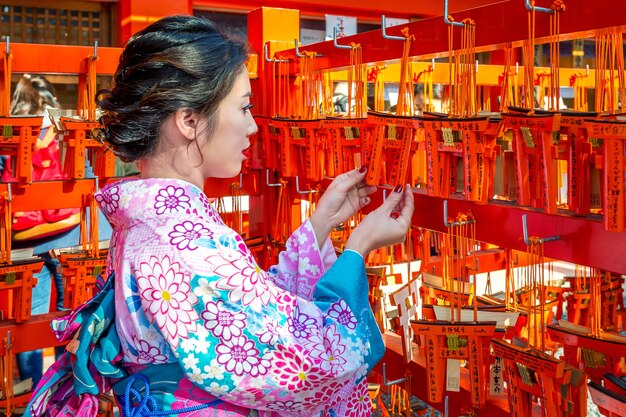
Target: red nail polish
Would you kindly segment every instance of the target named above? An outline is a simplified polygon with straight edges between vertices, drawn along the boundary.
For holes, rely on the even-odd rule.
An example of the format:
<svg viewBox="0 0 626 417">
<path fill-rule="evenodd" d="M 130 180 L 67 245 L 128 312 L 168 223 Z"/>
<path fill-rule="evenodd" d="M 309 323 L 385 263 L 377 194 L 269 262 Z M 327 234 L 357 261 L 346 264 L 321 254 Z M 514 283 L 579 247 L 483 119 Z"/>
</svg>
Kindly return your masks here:
<svg viewBox="0 0 626 417">
<path fill-rule="evenodd" d="M 390 214 L 390 216 L 391 218 L 396 219 L 399 217 L 399 212 L 395 211 Z"/>
<path fill-rule="evenodd" d="M 360 173 L 364 173 L 367 169 L 368 168 L 367 164 L 365 165 L 363 165 L 359 170 Z"/>
<path fill-rule="evenodd" d="M 398 192 L 398 193 L 402 191 L 403 187 L 403 186 L 399 184 L 400 185 L 398 185 L 394 188 L 394 192 Z"/>
</svg>

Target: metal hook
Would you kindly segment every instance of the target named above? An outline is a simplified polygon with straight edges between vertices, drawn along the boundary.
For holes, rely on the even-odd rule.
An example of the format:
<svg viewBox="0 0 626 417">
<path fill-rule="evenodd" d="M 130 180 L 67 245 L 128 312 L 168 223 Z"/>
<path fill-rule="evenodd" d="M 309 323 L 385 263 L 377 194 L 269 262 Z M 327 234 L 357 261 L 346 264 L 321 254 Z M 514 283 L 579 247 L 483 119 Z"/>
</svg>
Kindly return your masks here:
<svg viewBox="0 0 626 417">
<path fill-rule="evenodd" d="M 6 42 L 5 51 L 7 55 L 10 54 L 10 36 L 6 36 Z"/>
<path fill-rule="evenodd" d="M 443 213 L 444 225 L 447 227 L 464 225 L 468 224 L 472 224 L 476 221 L 475 220 L 471 220 L 459 222 L 458 221 L 452 222 L 452 223 L 448 221 L 448 201 L 444 199 L 443 206 Z"/>
<path fill-rule="evenodd" d="M 387 380 L 386 375 L 386 363 L 382 363 L 382 372 L 383 384 L 388 387 L 392 385 L 394 385 L 407 381 L 408 379 L 409 378 L 405 377 L 390 381 Z"/>
<path fill-rule="evenodd" d="M 342 45 L 338 44 L 337 39 L 337 28 L 335 25 L 333 28 L 333 43 L 336 48 L 341 49 L 352 49 L 352 47 L 347 45 Z"/>
<path fill-rule="evenodd" d="M 269 187 L 280 187 L 284 185 L 281 183 L 270 183 L 269 180 L 269 169 L 266 169 L 266 185 Z"/>
<path fill-rule="evenodd" d="M 381 19 L 382 17 L 382 22 L 381 29 L 383 38 L 390 40 L 399 40 L 403 41 L 407 39 L 405 37 L 390 35 L 389 36 L 386 32 L 386 16 L 382 14 Z"/>
<path fill-rule="evenodd" d="M 7 184 L 8 191 L 8 195 L 7 198 L 9 202 L 12 202 L 12 184 L 13 183 L 9 182 Z"/>
<path fill-rule="evenodd" d="M 553 10 L 549 8 L 539 7 L 534 7 L 535 11 L 540 12 L 551 14 L 555 12 Z M 530 2 L 530 0 L 525 0 L 525 6 L 528 11 L 532 11 L 533 10 L 533 6 Z"/>
<path fill-rule="evenodd" d="M 435 58 L 432 58 L 431 61 L 431 68 L 434 72 L 435 66 Z"/>
<path fill-rule="evenodd" d="M 295 53 L 297 57 L 301 57 L 303 56 L 300 52 L 299 47 L 299 43 L 298 39 L 294 39 L 295 48 Z M 317 55 L 316 53 L 316 57 L 323 57 L 323 55 L 318 53 Z"/>
<path fill-rule="evenodd" d="M 94 49 L 93 58 L 96 59 L 98 58 L 98 42 L 96 39 L 94 42 Z"/>
<path fill-rule="evenodd" d="M 529 235 L 527 223 L 527 217 L 525 213 L 522 217 L 523 235 L 524 241 L 527 245 L 531 245 L 530 238 L 529 240 Z M 539 242 L 539 243 L 543 243 L 553 241 L 560 240 L 560 236 L 550 236 L 552 237 L 541 238 L 537 238 Z"/>
<path fill-rule="evenodd" d="M 296 192 L 299 194 L 312 194 L 317 192 L 317 190 L 312 190 L 304 191 L 300 190 L 299 185 L 299 180 L 298 176 L 295 176 L 295 178 Z"/>
<path fill-rule="evenodd" d="M 461 22 L 451 21 L 448 12 L 448 0 L 444 0 L 444 6 L 443 19 L 446 24 L 449 25 L 464 27 L 465 25 Z"/>
<path fill-rule="evenodd" d="M 287 60 L 279 59 L 274 58 L 272 59 L 269 58 L 268 45 L 266 42 L 263 47 L 264 53 L 264 58 L 266 62 L 271 63 L 275 63 L 273 62 L 280 63 L 287 63 L 289 62 L 288 58 Z"/>
<path fill-rule="evenodd" d="M 586 64 L 586 76 L 589 76 L 589 66 L 590 65 Z"/>
<path fill-rule="evenodd" d="M 516 62 L 515 67 L 515 75 L 518 75 L 519 71 L 519 64 L 520 63 Z"/>
</svg>

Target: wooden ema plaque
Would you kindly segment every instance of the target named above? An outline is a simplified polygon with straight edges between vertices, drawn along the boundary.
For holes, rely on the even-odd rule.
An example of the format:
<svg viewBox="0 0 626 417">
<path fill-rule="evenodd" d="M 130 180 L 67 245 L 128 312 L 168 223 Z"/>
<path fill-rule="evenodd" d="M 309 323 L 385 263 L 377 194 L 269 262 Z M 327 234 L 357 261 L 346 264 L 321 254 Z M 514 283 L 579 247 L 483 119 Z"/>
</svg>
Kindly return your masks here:
<svg viewBox="0 0 626 417">
<path fill-rule="evenodd" d="M 603 143 L 602 147 L 603 153 L 602 163 L 603 169 L 603 187 L 602 206 L 604 213 L 604 223 L 607 231 L 623 232 L 626 219 L 625 212 L 625 199 L 624 158 L 626 135 L 626 122 L 622 121 L 593 119 L 584 121 L 590 139 L 602 139 Z"/>
<path fill-rule="evenodd" d="M 273 124 L 273 119 L 263 116 L 254 116 L 258 127 L 258 137 L 259 139 L 255 145 L 256 148 L 260 148 L 258 157 L 262 161 L 265 168 L 272 170 L 280 170 L 280 161 L 283 159 L 280 153 L 281 151 L 279 144 L 282 133 L 278 127 Z"/>
<path fill-rule="evenodd" d="M 593 381 L 588 384 L 589 392 L 593 401 L 598 407 L 601 414 L 607 417 L 621 417 L 626 416 L 626 396 L 620 394 L 610 390 Z"/>
<path fill-rule="evenodd" d="M 102 127 L 98 122 L 82 121 L 71 118 L 61 117 L 60 121 L 66 133 L 60 143 L 60 147 L 64 155 L 64 160 L 63 169 L 67 179 L 82 179 L 86 177 L 85 162 L 87 155 L 87 148 L 91 153 L 89 160 L 95 162 L 94 173 L 100 174 L 100 179 L 107 178 L 111 178 L 115 176 L 115 156 L 100 142 L 91 137 L 93 130 Z"/>
<path fill-rule="evenodd" d="M 608 333 L 606 338 L 602 337 L 598 338 L 572 329 L 567 329 L 562 326 L 556 325 L 547 325 L 548 331 L 552 339 L 562 344 L 564 348 L 564 358 L 567 363 L 586 372 L 591 380 L 600 383 L 606 373 L 618 375 L 622 375 L 626 374 L 626 366 L 623 359 L 626 358 L 626 337 L 612 337 Z M 581 326 L 581 329 L 588 331 L 590 330 Z"/>
<path fill-rule="evenodd" d="M 428 390 L 428 400 L 432 402 L 439 402 L 443 401 L 446 384 L 446 358 L 467 360 L 470 376 L 470 394 L 473 407 L 480 408 L 485 405 L 489 388 L 484 382 L 489 380 L 489 343 L 496 330 L 496 322 L 434 322 L 422 320 L 411 320 L 411 325 L 415 334 L 424 339 L 422 344 L 426 361 L 426 367 Z"/>
<path fill-rule="evenodd" d="M 622 396 L 626 397 L 626 379 L 623 377 L 619 377 L 615 375 L 611 374 L 604 374 L 604 387 L 611 391 L 612 391 Z"/>
<path fill-rule="evenodd" d="M 591 191 L 591 176 L 590 172 L 593 159 L 593 149 L 588 137 L 587 130 L 583 119 L 596 117 L 598 113 L 590 112 L 561 112 L 561 120 L 560 133 L 567 135 L 567 141 L 559 142 L 559 159 L 565 159 L 567 162 L 567 177 L 568 181 L 567 188 L 567 202 L 569 210 L 576 214 L 585 215 L 590 213 Z"/>
<path fill-rule="evenodd" d="M 368 112 L 367 122 L 372 126 L 371 135 L 367 135 L 363 143 L 362 149 L 364 161 L 369 167 L 365 180 L 366 184 L 371 185 L 387 184 L 394 185 L 403 185 L 407 183 L 407 177 L 411 156 L 411 151 L 415 149 L 413 145 L 417 126 L 412 117 L 394 116 L 386 113 Z"/>
<path fill-rule="evenodd" d="M 35 150 L 35 146 L 40 133 L 40 128 L 42 121 L 42 116 L 33 116 L 31 117 L 0 117 L 0 123 L 2 131 L 2 135 L 0 138 L 0 154 L 7 155 L 12 157 L 13 173 L 15 180 L 22 185 L 30 184 L 32 180 L 32 155 Z"/>
<path fill-rule="evenodd" d="M 74 309 L 93 297 L 95 294 L 94 289 L 97 276 L 105 272 L 107 256 L 108 250 L 101 250 L 98 258 L 90 258 L 81 252 L 75 252 L 61 253 L 58 258 L 62 268 L 65 285 L 65 290 L 67 295 L 65 307 Z"/>
<path fill-rule="evenodd" d="M 548 213 L 555 214 L 557 210 L 558 191 L 557 162 L 557 147 L 554 142 L 554 134 L 559 132 L 561 115 L 557 113 L 528 115 L 511 113 L 502 115 L 503 128 L 512 130 L 514 139 L 513 144 L 515 152 L 515 163 L 517 187 L 517 203 L 522 206 L 531 206 L 537 208 L 542 208 Z"/>
<path fill-rule="evenodd" d="M 31 318 L 32 293 L 32 289 L 36 284 L 36 279 L 33 278 L 33 274 L 40 272 L 43 266 L 43 261 L 38 259 L 33 260 L 23 261 L 16 261 L 11 264 L 4 264 L 0 266 L 0 301 L 1 308 L 4 313 L 4 319 L 14 318 L 17 323 L 25 322 Z"/>
<path fill-rule="evenodd" d="M 373 126 L 369 125 L 367 118 L 350 119 L 342 118 L 328 118 L 322 120 L 322 125 L 328 129 L 330 134 L 325 151 L 326 173 L 330 176 L 335 176 L 362 166 L 363 157 L 362 154 L 362 143 L 366 137 L 372 137 Z"/>
<path fill-rule="evenodd" d="M 323 177 L 322 169 L 323 165 L 323 155 L 322 144 L 326 142 L 327 133 L 327 129 L 322 127 L 321 120 L 305 120 L 273 119 L 271 125 L 275 126 L 282 133 L 279 144 L 281 148 L 281 172 L 283 177 L 291 177 L 300 176 L 304 179 L 314 181 L 321 181 Z"/>
<path fill-rule="evenodd" d="M 427 168 L 429 183 L 431 178 L 435 180 L 432 188 L 426 188 L 435 196 L 447 197 L 456 190 L 456 162 L 460 156 L 463 162 L 464 182 L 463 192 L 466 200 L 486 204 L 489 196 L 493 195 L 493 179 L 495 175 L 495 158 L 500 149 L 496 144 L 496 138 L 500 134 L 501 124 L 500 120 L 492 120 L 487 117 L 481 117 L 457 119 L 439 118 L 429 116 L 417 118 L 419 127 L 425 130 L 427 157 Z M 450 181 L 443 180 L 450 177 Z"/>
<path fill-rule="evenodd" d="M 543 417 L 547 417 L 571 415 L 581 417 L 586 416 L 586 380 L 583 375 L 561 361 L 537 351 L 515 346 L 505 341 L 495 339 L 491 341 L 492 354 L 503 359 L 507 384 L 507 395 L 509 399 L 511 417 L 531 417 L 533 413 L 533 398 L 539 398 L 541 405 L 541 412 Z"/>
</svg>

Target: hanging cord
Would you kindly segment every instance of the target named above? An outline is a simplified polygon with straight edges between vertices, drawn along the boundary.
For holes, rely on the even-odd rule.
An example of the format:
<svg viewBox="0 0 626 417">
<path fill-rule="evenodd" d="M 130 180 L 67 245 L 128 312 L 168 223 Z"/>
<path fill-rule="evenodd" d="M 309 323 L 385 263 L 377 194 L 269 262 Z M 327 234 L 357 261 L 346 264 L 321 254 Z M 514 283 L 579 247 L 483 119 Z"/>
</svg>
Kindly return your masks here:
<svg viewBox="0 0 626 417">
<path fill-rule="evenodd" d="M 550 54 L 550 77 L 549 100 L 549 110 L 554 111 L 559 110 L 560 102 L 560 13 L 566 10 L 562 0 L 556 0 L 552 6 L 553 12 L 550 17 L 550 34 L 549 38 Z"/>
<path fill-rule="evenodd" d="M 454 51 L 453 50 L 454 25 L 450 24 L 448 27 L 448 53 L 449 81 L 448 86 L 449 90 L 448 99 L 448 115 L 452 116 L 454 111 L 453 106 L 453 93 L 456 88 L 453 83 L 453 74 L 457 75 L 456 74 L 452 59 Z M 451 15 L 449 18 L 452 21 Z"/>
<path fill-rule="evenodd" d="M 408 28 L 402 29 L 402 33 L 405 37 L 403 48 L 403 52 L 400 64 L 400 79 L 398 95 L 398 100 L 396 110 L 396 115 L 403 116 L 412 116 L 414 113 L 414 96 L 412 64 L 410 53 L 411 44 L 415 37 L 409 34 Z"/>
<path fill-rule="evenodd" d="M 362 49 L 360 44 L 352 43 L 350 53 L 350 65 L 348 71 L 348 118 L 364 118 L 367 114 L 367 94 L 366 90 L 367 74 L 367 69 L 362 60 Z M 351 107 L 354 101 L 354 113 Z"/>
<path fill-rule="evenodd" d="M 374 66 L 369 72 L 367 76 L 367 80 L 374 83 L 374 111 L 380 112 L 385 110 L 384 105 L 384 82 L 383 71 L 388 67 L 384 66 Z"/>
<path fill-rule="evenodd" d="M 511 69 L 513 58 L 513 51 L 510 46 L 505 49 L 505 60 L 503 73 L 501 77 L 500 88 L 500 97 L 501 97 L 499 110 L 501 113 L 506 111 L 510 105 L 516 105 L 515 99 L 516 97 L 516 88 L 515 81 L 517 78 L 517 74 L 513 71 Z"/>
<path fill-rule="evenodd" d="M 536 17 L 534 1 L 531 1 L 532 9 L 528 11 L 528 32 L 529 38 L 527 43 L 524 47 L 524 72 L 525 76 L 524 79 L 525 83 L 524 106 L 530 110 L 530 114 L 534 114 L 535 103 L 534 102 L 534 69 L 535 61 L 534 63 L 535 29 L 535 17 Z"/>
</svg>

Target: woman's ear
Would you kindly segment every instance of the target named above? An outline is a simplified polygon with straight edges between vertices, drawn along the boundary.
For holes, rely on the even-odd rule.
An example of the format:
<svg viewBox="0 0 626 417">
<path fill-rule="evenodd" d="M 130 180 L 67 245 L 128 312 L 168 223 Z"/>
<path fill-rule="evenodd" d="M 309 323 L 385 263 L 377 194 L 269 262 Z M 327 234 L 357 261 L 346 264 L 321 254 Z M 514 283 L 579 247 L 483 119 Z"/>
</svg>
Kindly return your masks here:
<svg viewBox="0 0 626 417">
<path fill-rule="evenodd" d="M 195 140 L 196 138 L 199 119 L 199 115 L 191 109 L 187 108 L 183 108 L 176 111 L 174 115 L 174 119 L 175 125 L 182 135 L 189 140 Z"/>
</svg>

